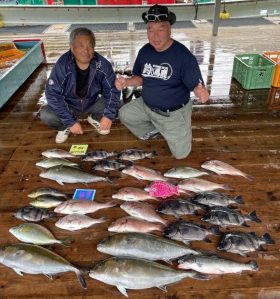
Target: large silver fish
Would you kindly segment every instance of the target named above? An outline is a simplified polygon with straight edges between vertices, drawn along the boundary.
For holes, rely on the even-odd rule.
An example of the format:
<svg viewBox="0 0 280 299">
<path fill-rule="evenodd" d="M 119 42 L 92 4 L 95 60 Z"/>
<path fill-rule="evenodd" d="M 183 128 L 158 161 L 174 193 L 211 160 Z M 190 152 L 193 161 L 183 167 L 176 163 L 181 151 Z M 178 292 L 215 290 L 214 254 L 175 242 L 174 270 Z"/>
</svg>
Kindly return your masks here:
<svg viewBox="0 0 280 299">
<path fill-rule="evenodd" d="M 67 246 L 71 245 L 70 244 L 70 239 L 67 238 L 62 240 L 56 239 L 52 233 L 46 228 L 38 224 L 32 223 L 24 223 L 17 226 L 13 227 L 9 229 L 9 232 L 13 235 L 19 240 L 23 242 L 35 244 L 40 245 L 57 244 L 61 244 Z"/>
<path fill-rule="evenodd" d="M 112 198 L 127 201 L 141 201 L 149 199 L 156 199 L 156 198 L 149 195 L 149 193 L 142 189 L 131 187 L 126 187 L 122 188 L 116 193 L 112 195 Z"/>
<path fill-rule="evenodd" d="M 56 217 L 56 213 L 55 213 L 46 209 L 38 208 L 30 206 L 26 206 L 26 207 L 21 208 L 14 213 L 14 216 L 19 219 L 25 221 L 37 222 L 42 220 L 45 219 L 52 218 Z"/>
<path fill-rule="evenodd" d="M 188 277 L 188 278 L 201 279 L 207 279 L 207 276 L 193 271 L 178 271 L 161 264 L 155 262 L 142 259 L 137 259 L 117 257 L 113 257 L 99 263 L 90 271 L 89 276 L 92 278 L 117 287 L 120 292 L 125 296 L 128 297 L 126 289 L 133 289 L 137 290 L 155 287 L 165 290 L 165 286 L 169 284 L 174 283 Z"/>
<path fill-rule="evenodd" d="M 240 225 L 247 226 L 246 221 L 253 221 L 258 223 L 262 222 L 261 221 L 257 216 L 255 211 L 254 211 L 247 215 L 243 215 L 239 212 L 235 210 L 225 207 L 218 207 L 213 206 L 202 218 L 202 220 L 207 222 L 225 227 L 233 225 L 236 226 Z"/>
<path fill-rule="evenodd" d="M 227 163 L 217 160 L 212 160 L 204 162 L 201 166 L 203 168 L 212 171 L 220 175 L 226 174 L 229 175 L 237 176 L 241 176 L 249 180 L 253 180 L 253 178 L 252 176 L 245 173 Z"/>
<path fill-rule="evenodd" d="M 122 170 L 122 173 L 127 174 L 136 178 L 140 180 L 157 181 L 166 181 L 168 180 L 166 177 L 162 176 L 160 172 L 154 170 L 149 168 L 137 165 L 138 166 L 135 165 L 131 166 Z"/>
<path fill-rule="evenodd" d="M 107 221 L 104 217 L 98 219 L 94 219 L 86 215 L 80 214 L 70 214 L 70 215 L 63 216 L 65 217 L 59 219 L 55 224 L 55 226 L 62 229 L 67 230 L 73 231 L 91 227 L 93 225 Z"/>
<path fill-rule="evenodd" d="M 239 196 L 232 197 L 228 195 L 223 193 L 213 192 L 204 192 L 196 194 L 193 198 L 192 196 L 191 200 L 192 202 L 210 207 L 217 206 L 228 206 L 234 204 L 244 204 L 244 200 L 243 200 L 242 196 L 238 195 Z"/>
<path fill-rule="evenodd" d="M 230 190 L 232 189 L 230 185 L 226 184 L 220 184 L 216 183 L 206 180 L 198 178 L 189 178 L 191 179 L 186 179 L 181 181 L 178 183 L 178 187 L 184 190 L 191 191 L 196 193 L 200 192 L 211 191 L 218 189 L 223 189 Z"/>
<path fill-rule="evenodd" d="M 38 188 L 34 190 L 31 191 L 28 195 L 28 197 L 32 198 L 36 198 L 42 195 L 50 195 L 54 196 L 67 198 L 69 196 L 63 192 L 53 188 L 45 187 L 41 187 L 43 188 Z"/>
<path fill-rule="evenodd" d="M 272 239 L 270 235 L 267 233 L 260 237 L 259 237 L 253 232 L 246 233 L 242 232 L 230 232 L 232 233 L 225 234 L 221 239 L 219 244 L 217 248 L 218 250 L 222 250 L 228 252 L 235 253 L 244 256 L 251 252 L 258 251 L 266 251 L 260 246 L 263 244 L 273 244 L 275 243 Z"/>
<path fill-rule="evenodd" d="M 202 171 L 189 167 L 176 167 L 174 168 L 173 168 L 164 173 L 164 175 L 165 177 L 174 178 L 184 179 L 197 177 L 205 175 L 209 175 L 209 173 Z"/>
<path fill-rule="evenodd" d="M 115 200 L 111 200 L 113 201 L 103 203 L 99 203 L 95 201 L 81 200 L 76 200 L 72 199 L 64 202 L 57 206 L 54 211 L 57 213 L 66 214 L 86 214 L 93 213 L 99 210 L 116 206 L 119 203 Z"/>
<path fill-rule="evenodd" d="M 51 251 L 45 248 L 35 245 L 20 243 L 16 244 L 4 246 L 0 248 L 0 262 L 4 265 L 8 267 L 13 269 L 17 274 L 22 276 L 22 273 L 35 274 L 42 274 L 50 277 L 55 274 L 67 272 L 73 272 L 76 274 L 81 286 L 85 289 L 87 288 L 85 280 L 80 270 L 71 264 L 65 259 Z"/>
<path fill-rule="evenodd" d="M 74 167 L 79 167 L 79 164 L 73 162 L 69 160 L 62 158 L 47 158 L 40 161 L 36 162 L 36 166 L 44 168 L 48 168 L 61 165 L 69 166 Z"/>
<path fill-rule="evenodd" d="M 64 185 L 64 183 L 85 183 L 83 184 L 90 183 L 103 181 L 107 182 L 111 181 L 107 178 L 93 175 L 82 170 L 77 168 L 66 166 L 56 166 L 48 169 L 40 173 L 40 177 L 45 178 L 56 181 L 61 185 Z"/>
<path fill-rule="evenodd" d="M 164 200 L 157 209 L 157 212 L 164 213 L 162 214 L 172 215 L 179 219 L 181 215 L 186 215 L 199 214 L 198 210 L 199 211 L 206 209 L 202 206 L 192 203 L 188 200 L 182 199 L 167 199 L 169 200 Z"/>
<path fill-rule="evenodd" d="M 78 157 L 64 150 L 60 149 L 49 149 L 47 150 L 42 152 L 41 154 L 46 157 L 49 158 L 76 158 Z"/>
<path fill-rule="evenodd" d="M 104 253 L 115 256 L 123 256 L 135 258 L 142 258 L 150 260 L 161 260 L 169 262 L 172 260 L 177 258 L 186 254 L 200 254 L 196 251 L 191 249 L 184 245 L 179 244 L 173 241 L 166 238 L 144 233 L 139 233 L 136 232 L 132 233 L 122 233 L 116 234 L 112 236 L 107 237 L 101 242 L 97 246 L 97 250 Z"/>
<path fill-rule="evenodd" d="M 236 273 L 240 273 L 243 271 L 258 271 L 258 266 L 256 262 L 252 261 L 245 263 L 237 262 L 226 259 L 213 255 L 188 255 L 181 257 L 178 261 L 178 269 L 191 269 L 201 273 L 210 274 L 217 274 Z"/>
<path fill-rule="evenodd" d="M 117 155 L 117 158 L 121 160 L 128 160 L 133 161 L 146 158 L 153 158 L 158 155 L 157 154 L 156 151 L 148 151 L 136 149 L 126 149 Z"/>
<path fill-rule="evenodd" d="M 148 221 L 149 222 L 158 222 L 163 224 L 166 226 L 169 222 L 161 217 L 156 213 L 155 209 L 152 205 L 140 202 L 126 202 L 122 204 L 121 204 L 120 208 L 122 209 L 130 215 L 137 218 Z"/>
<path fill-rule="evenodd" d="M 218 227 L 214 226 L 208 229 L 198 225 L 185 221 L 178 221 L 169 225 L 164 231 L 164 236 L 171 238 L 171 239 L 181 241 L 187 244 L 188 244 L 193 241 L 197 241 L 202 240 L 209 242 L 208 235 L 212 234 L 216 235 L 220 235 L 221 234 Z"/>
</svg>

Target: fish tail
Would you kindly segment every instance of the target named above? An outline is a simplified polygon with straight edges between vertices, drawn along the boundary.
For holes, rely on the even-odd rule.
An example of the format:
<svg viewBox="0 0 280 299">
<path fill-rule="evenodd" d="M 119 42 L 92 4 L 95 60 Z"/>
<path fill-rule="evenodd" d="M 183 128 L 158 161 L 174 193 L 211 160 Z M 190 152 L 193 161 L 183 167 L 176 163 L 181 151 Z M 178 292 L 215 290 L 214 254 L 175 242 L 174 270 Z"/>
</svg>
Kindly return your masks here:
<svg viewBox="0 0 280 299">
<path fill-rule="evenodd" d="M 120 203 L 119 202 L 118 200 L 112 200 L 110 201 L 105 205 L 109 208 L 110 207 L 112 207 L 116 206 Z"/>
<path fill-rule="evenodd" d="M 235 197 L 234 200 L 236 203 L 240 204 L 244 204 L 244 201 L 242 196 L 239 195 Z"/>
<path fill-rule="evenodd" d="M 49 218 L 52 219 L 53 219 L 57 218 L 57 214 L 55 212 L 51 211 L 49 214 Z"/>
<path fill-rule="evenodd" d="M 251 268 L 252 271 L 258 271 L 258 266 L 256 262 L 257 261 L 251 261 L 247 263 Z"/>
<path fill-rule="evenodd" d="M 87 284 L 83 275 L 81 271 L 77 269 L 76 273 L 77 277 L 78 280 L 83 289 L 87 289 Z"/>
<path fill-rule="evenodd" d="M 67 238 L 61 239 L 60 242 L 61 244 L 67 247 L 70 247 L 73 241 L 74 240 L 68 237 Z"/>
<path fill-rule="evenodd" d="M 105 180 L 107 182 L 110 184 L 113 184 L 113 182 L 110 178 L 106 177 Z"/>
<path fill-rule="evenodd" d="M 152 151 L 152 155 L 154 156 L 158 156 L 158 153 L 156 151 Z"/>
<path fill-rule="evenodd" d="M 252 211 L 249 215 L 250 220 L 255 221 L 253 222 L 261 223 L 261 220 L 257 217 L 256 212 L 257 211 Z"/>
<path fill-rule="evenodd" d="M 270 234 L 266 233 L 261 237 L 261 241 L 262 240 L 267 244 L 275 244 L 275 241 L 271 238 Z"/>
<path fill-rule="evenodd" d="M 209 276 L 198 272 L 193 271 L 194 273 L 192 276 L 192 278 L 199 280 L 209 280 Z"/>
<path fill-rule="evenodd" d="M 224 190 L 233 190 L 232 186 L 229 184 L 223 184 L 222 186 Z"/>
</svg>

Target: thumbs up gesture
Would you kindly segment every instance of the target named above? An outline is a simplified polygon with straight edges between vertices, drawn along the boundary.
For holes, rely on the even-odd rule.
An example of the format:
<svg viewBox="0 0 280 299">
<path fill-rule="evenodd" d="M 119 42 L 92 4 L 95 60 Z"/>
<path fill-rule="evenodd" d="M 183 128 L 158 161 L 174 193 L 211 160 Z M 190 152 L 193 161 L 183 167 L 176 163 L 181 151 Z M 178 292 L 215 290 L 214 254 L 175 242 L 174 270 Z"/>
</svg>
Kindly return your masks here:
<svg viewBox="0 0 280 299">
<path fill-rule="evenodd" d="M 198 97 L 199 101 L 202 103 L 206 103 L 209 99 L 209 94 L 206 88 L 201 84 L 203 83 L 199 83 L 194 89 L 193 91 L 196 97 Z"/>
</svg>

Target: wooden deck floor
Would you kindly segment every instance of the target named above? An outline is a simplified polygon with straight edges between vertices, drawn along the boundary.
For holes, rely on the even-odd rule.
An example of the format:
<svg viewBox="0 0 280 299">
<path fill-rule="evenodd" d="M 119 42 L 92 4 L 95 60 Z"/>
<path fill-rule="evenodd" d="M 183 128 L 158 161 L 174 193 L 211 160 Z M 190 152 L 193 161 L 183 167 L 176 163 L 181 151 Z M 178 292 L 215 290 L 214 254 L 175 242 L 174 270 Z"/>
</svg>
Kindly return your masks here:
<svg viewBox="0 0 280 299">
<path fill-rule="evenodd" d="M 1 194 L 0 207 L 0 243 L 4 244 L 17 242 L 8 229 L 22 222 L 11 215 L 15 210 L 28 204 L 29 200 L 27 194 L 32 190 L 39 187 L 52 187 L 71 193 L 77 188 L 86 186 L 78 184 L 66 184 L 62 187 L 56 183 L 39 177 L 40 170 L 35 166 L 35 162 L 41 159 L 41 151 L 51 148 L 59 148 L 68 150 L 72 144 L 89 144 L 89 150 L 101 149 L 118 151 L 132 147 L 157 151 L 159 156 L 150 160 L 142 160 L 136 163 L 163 172 L 175 166 L 189 166 L 197 168 L 207 159 L 217 159 L 228 163 L 255 177 L 252 182 L 240 177 L 210 175 L 210 179 L 215 182 L 231 184 L 235 189 L 228 194 L 242 195 L 245 201 L 242 212 L 247 213 L 255 210 L 262 223 L 250 223 L 250 228 L 239 228 L 243 231 L 253 231 L 260 235 L 268 232 L 275 241 L 275 245 L 265 246 L 266 252 L 253 253 L 246 257 L 225 253 L 220 255 L 238 261 L 256 260 L 259 266 L 259 272 L 244 272 L 241 276 L 232 274 L 214 277 L 207 281 L 200 281 L 187 279 L 167 287 L 167 293 L 155 288 L 140 291 L 128 290 L 129 297 L 138 299 L 167 298 L 189 298 L 246 299 L 250 298 L 267 299 L 280 298 L 280 205 L 280 171 L 280 147 L 279 112 L 267 110 L 265 102 L 268 91 L 244 91 L 236 82 L 230 81 L 233 57 L 237 53 L 256 53 L 279 48 L 279 35 L 275 34 L 269 46 L 264 41 L 272 30 L 279 32 L 279 26 L 260 26 L 257 37 L 255 28 L 240 28 L 237 33 L 235 28 L 220 29 L 220 35 L 215 39 L 210 36 L 209 28 L 192 29 L 175 31 L 174 36 L 189 46 L 193 46 L 200 61 L 204 77 L 211 92 L 211 102 L 207 105 L 194 105 L 193 114 L 193 149 L 188 158 L 179 161 L 171 157 L 166 144 L 162 138 L 149 141 L 139 141 L 123 126 L 117 122 L 113 127 L 110 136 L 100 136 L 85 122 L 85 135 L 79 137 L 71 135 L 67 142 L 59 146 L 54 143 L 55 132 L 44 126 L 36 116 L 40 106 L 37 103 L 43 91 L 46 80 L 46 71 L 50 69 L 57 57 L 67 49 L 67 34 L 48 34 L 44 38 L 49 65 L 40 66 L 0 111 L 0 169 L 1 173 L 0 190 Z M 81 289 L 74 273 L 61 274 L 51 280 L 42 275 L 28 275 L 20 276 L 10 269 L 0 264 L 0 298 L 124 298 L 116 288 L 92 279 L 85 275 L 88 286 L 87 290 Z M 109 221 L 74 233 L 61 230 L 54 226 L 54 221 L 45 221 L 41 223 L 51 230 L 58 239 L 67 236 L 73 237 L 74 242 L 70 248 L 51 245 L 51 249 L 79 267 L 92 267 L 95 263 L 108 257 L 98 252 L 96 246 L 104 237 L 109 235 L 107 228 L 109 223 L 126 214 L 118 207 L 97 212 L 94 217 L 106 216 Z M 145 32 L 125 33 L 118 33 L 97 34 L 98 52 L 111 57 L 115 61 L 128 61 L 131 65 L 139 48 L 145 41 Z M 88 184 L 86 187 L 97 189 L 96 200 L 101 202 L 110 200 L 113 193 L 124 186 L 133 186 L 144 187 L 148 182 L 120 176 L 119 172 L 112 172 L 113 186 L 104 183 Z M 218 238 L 212 238 L 213 243 L 194 242 L 192 248 L 211 250 L 216 253 Z M 183 217 L 200 223 L 199 217 Z M 84 168 L 89 170 L 91 163 L 82 163 Z M 14 36 L 2 36 L 3 40 L 11 40 Z"/>
</svg>

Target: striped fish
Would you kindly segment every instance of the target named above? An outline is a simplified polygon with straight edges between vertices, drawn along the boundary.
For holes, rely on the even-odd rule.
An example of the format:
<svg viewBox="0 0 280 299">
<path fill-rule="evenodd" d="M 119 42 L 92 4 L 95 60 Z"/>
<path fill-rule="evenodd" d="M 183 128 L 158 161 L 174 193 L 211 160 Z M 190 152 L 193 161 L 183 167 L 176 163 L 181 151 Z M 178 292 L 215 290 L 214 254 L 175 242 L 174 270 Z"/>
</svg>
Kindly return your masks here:
<svg viewBox="0 0 280 299">
<path fill-rule="evenodd" d="M 26 206 L 18 210 L 14 213 L 14 216 L 19 219 L 25 221 L 37 222 L 43 220 L 43 219 L 54 218 L 56 215 L 56 213 L 49 211 L 46 209 L 38 208 L 30 206 Z"/>
<path fill-rule="evenodd" d="M 96 150 L 98 151 L 93 151 L 88 153 L 82 157 L 82 161 L 93 161 L 106 159 L 112 156 L 118 155 L 116 151 L 110 152 L 109 152 L 102 150 Z"/>
</svg>

